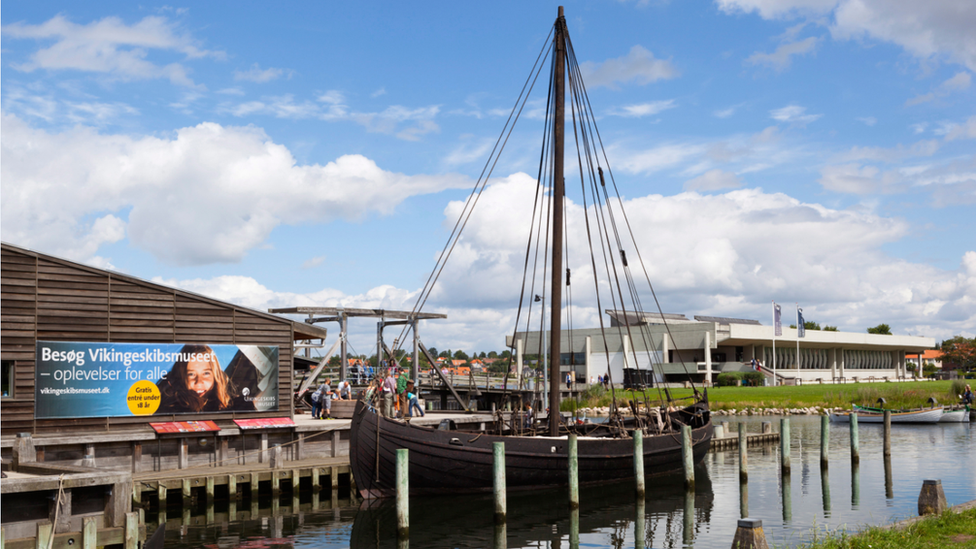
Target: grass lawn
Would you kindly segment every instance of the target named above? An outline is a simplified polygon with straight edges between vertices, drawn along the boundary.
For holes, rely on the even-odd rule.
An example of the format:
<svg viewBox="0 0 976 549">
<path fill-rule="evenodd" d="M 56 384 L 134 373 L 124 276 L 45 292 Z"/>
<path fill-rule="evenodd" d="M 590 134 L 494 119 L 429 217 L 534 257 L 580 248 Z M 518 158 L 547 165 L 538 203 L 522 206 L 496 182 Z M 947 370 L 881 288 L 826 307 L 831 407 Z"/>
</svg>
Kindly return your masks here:
<svg viewBox="0 0 976 549">
<path fill-rule="evenodd" d="M 970 509 L 960 513 L 948 512 L 922 520 L 902 529 L 886 529 L 875 527 L 853 535 L 835 534 L 825 539 L 815 541 L 799 547 L 807 549 L 930 549 L 961 548 L 976 549 L 976 509 Z"/>
<path fill-rule="evenodd" d="M 759 387 L 712 387 L 708 391 L 711 410 L 723 410 L 755 408 L 802 408 L 816 406 L 850 408 L 852 403 L 874 407 L 879 398 L 886 398 L 886 407 L 893 409 L 927 407 L 930 396 L 940 404 L 956 404 L 965 382 L 961 381 L 920 381 L 916 382 L 884 382 L 844 384 L 812 384 L 797 386 Z M 610 392 L 595 386 L 583 394 L 579 402 L 579 407 L 608 406 L 611 400 Z M 617 402 L 623 407 L 630 398 L 644 403 L 644 393 L 617 390 Z M 693 392 L 689 389 L 672 389 L 671 393 L 674 398 L 689 397 Z M 659 401 L 658 389 L 648 389 L 646 395 L 652 406 Z M 563 401 L 562 410 L 573 410 L 576 405 L 576 401 Z"/>
</svg>

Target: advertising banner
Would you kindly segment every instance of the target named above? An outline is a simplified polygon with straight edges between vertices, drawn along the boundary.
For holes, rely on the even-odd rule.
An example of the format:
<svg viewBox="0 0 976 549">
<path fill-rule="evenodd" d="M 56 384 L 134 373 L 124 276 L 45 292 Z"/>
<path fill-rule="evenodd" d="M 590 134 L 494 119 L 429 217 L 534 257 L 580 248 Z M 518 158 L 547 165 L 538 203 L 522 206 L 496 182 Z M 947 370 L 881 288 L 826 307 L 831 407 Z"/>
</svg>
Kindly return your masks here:
<svg viewBox="0 0 976 549">
<path fill-rule="evenodd" d="M 212 344 L 104 343 L 38 341 L 36 345 L 35 419 L 141 416 L 225 412 L 278 411 L 278 346 Z"/>
</svg>

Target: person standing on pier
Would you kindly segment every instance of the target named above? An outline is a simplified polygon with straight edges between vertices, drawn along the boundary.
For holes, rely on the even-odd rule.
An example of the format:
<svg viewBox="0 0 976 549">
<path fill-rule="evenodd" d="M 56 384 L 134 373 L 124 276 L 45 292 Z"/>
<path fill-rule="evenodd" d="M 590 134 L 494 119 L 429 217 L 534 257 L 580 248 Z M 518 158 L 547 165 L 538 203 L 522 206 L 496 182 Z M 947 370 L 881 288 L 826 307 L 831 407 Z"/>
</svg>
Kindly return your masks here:
<svg viewBox="0 0 976 549">
<path fill-rule="evenodd" d="M 393 417 L 393 405 L 396 388 L 396 381 L 393 375 L 393 372 L 388 371 L 382 383 L 382 390 L 383 404 L 381 410 L 384 417 Z M 383 376 L 382 372 L 380 375 Z"/>
<path fill-rule="evenodd" d="M 400 373 L 396 381 L 396 391 L 398 398 L 398 417 L 402 418 L 407 416 L 408 411 L 407 409 L 408 403 L 407 390 L 407 386 L 410 380 L 409 379 L 406 368 L 401 368 Z"/>
</svg>

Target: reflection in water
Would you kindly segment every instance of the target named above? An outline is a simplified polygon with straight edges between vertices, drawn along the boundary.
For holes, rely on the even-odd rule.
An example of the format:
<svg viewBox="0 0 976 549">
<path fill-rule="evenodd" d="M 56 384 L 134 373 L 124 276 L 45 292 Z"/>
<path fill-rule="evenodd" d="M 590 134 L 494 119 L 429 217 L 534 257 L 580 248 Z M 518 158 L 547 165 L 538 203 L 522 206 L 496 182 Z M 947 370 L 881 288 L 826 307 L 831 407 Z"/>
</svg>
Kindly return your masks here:
<svg viewBox="0 0 976 549">
<path fill-rule="evenodd" d="M 494 525 L 494 549 L 507 549 L 507 525 L 505 521 L 500 521 Z"/>
<path fill-rule="evenodd" d="M 694 540 L 695 520 L 695 494 L 693 490 L 686 490 L 684 497 L 683 520 L 683 534 L 682 538 L 684 543 L 688 545 L 692 544 Z"/>
<path fill-rule="evenodd" d="M 885 488 L 886 497 L 889 501 L 894 498 L 891 457 L 889 456 L 884 456 Z"/>
<path fill-rule="evenodd" d="M 645 503 L 644 499 L 639 499 L 636 501 L 635 512 L 635 549 L 643 549 L 645 546 L 645 529 L 646 525 L 645 518 Z"/>
<path fill-rule="evenodd" d="M 821 485 L 823 505 L 823 510 L 826 518 L 830 518 L 831 504 L 830 490 L 828 469 L 825 467 L 821 469 Z"/>
<path fill-rule="evenodd" d="M 792 508 L 791 485 L 791 477 L 789 473 L 784 472 L 782 479 L 782 514 L 784 523 L 789 524 L 792 520 Z"/>
<path fill-rule="evenodd" d="M 568 511 L 566 489 L 509 494 L 509 519 L 499 528 L 493 524 L 494 505 L 491 494 L 411 499 L 410 540 L 414 547 L 449 548 L 459 547 L 562 548 L 622 549 L 649 547 L 676 549 L 727 549 L 738 518 L 762 518 L 770 545 L 788 548 L 810 540 L 813 526 L 832 531 L 860 524 L 880 524 L 915 514 L 917 493 L 911 493 L 924 475 L 939 470 L 950 504 L 976 499 L 976 467 L 958 467 L 973 462 L 971 449 L 976 446 L 976 426 L 901 427 L 892 433 L 894 453 L 889 464 L 882 461 L 880 428 L 861 427 L 864 469 L 843 467 L 849 460 L 848 431 L 837 429 L 831 436 L 832 459 L 842 467 L 821 471 L 822 504 L 813 495 L 821 432 L 819 418 L 791 418 L 796 455 L 798 498 L 791 499 L 791 482 L 781 477 L 776 445 L 748 447 L 751 482 L 739 484 L 739 506 L 735 502 L 739 460 L 735 452 L 711 453 L 696 471 L 697 493 L 686 495 L 681 478 L 647 477 L 647 499 L 640 503 L 633 498 L 633 482 L 595 487 L 581 487 L 581 508 L 575 517 Z M 233 500 L 219 500 L 212 508 L 194 507 L 183 511 L 180 498 L 171 498 L 171 507 L 158 512 L 152 504 L 146 513 L 148 529 L 166 523 L 165 544 L 168 549 L 343 548 L 395 549 L 397 545 L 395 502 L 361 507 L 348 499 L 348 490 L 339 493 L 302 491 L 297 496 L 286 488 L 280 501 L 268 497 Z M 846 500 L 849 485 L 853 510 L 832 513 L 831 488 Z M 749 432 L 758 432 L 761 418 L 749 419 Z M 870 488 L 861 506 L 860 481 Z M 893 483 L 903 486 L 895 498 Z M 876 490 L 884 483 L 885 495 Z"/>
</svg>

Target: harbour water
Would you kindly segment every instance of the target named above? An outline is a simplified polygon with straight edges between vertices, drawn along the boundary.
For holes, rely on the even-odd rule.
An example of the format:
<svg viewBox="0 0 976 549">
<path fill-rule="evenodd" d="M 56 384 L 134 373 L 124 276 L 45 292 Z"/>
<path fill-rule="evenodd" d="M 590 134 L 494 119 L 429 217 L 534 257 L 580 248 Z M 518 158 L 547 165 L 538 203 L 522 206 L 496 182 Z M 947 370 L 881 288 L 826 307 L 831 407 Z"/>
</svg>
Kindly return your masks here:
<svg viewBox="0 0 976 549">
<path fill-rule="evenodd" d="M 581 508 L 574 514 L 568 508 L 566 490 L 508 494 L 508 519 L 503 527 L 494 525 L 491 494 L 411 499 L 409 544 L 397 543 L 395 506 L 391 500 L 369 505 L 351 502 L 346 493 L 331 499 L 329 492 L 313 498 L 312 492 L 299 492 L 297 500 L 289 493 L 279 501 L 265 500 L 235 505 L 249 512 L 228 514 L 228 502 L 217 502 L 216 509 L 172 513 L 166 523 L 166 548 L 214 547 L 223 549 L 269 547 L 374 548 L 416 547 L 429 548 L 547 548 L 570 547 L 607 548 L 644 547 L 700 549 L 729 547 L 740 517 L 761 518 L 768 541 L 778 547 L 793 546 L 829 532 L 853 532 L 867 525 L 885 524 L 917 514 L 917 500 L 923 479 L 941 479 L 949 506 L 976 499 L 976 424 L 894 425 L 892 431 L 890 467 L 882 457 L 882 425 L 860 425 L 860 466 L 851 465 L 848 424 L 831 424 L 828 470 L 820 468 L 820 417 L 791 416 L 791 475 L 784 477 L 780 472 L 778 444 L 748 448 L 749 479 L 744 485 L 738 481 L 738 450 L 709 453 L 696 471 L 696 491 L 687 494 L 678 475 L 673 478 L 648 478 L 644 505 L 634 499 L 634 484 L 630 482 L 581 489 Z M 745 421 L 750 432 L 759 432 L 761 421 L 773 421 L 777 430 L 780 417 L 727 417 L 732 433 Z M 146 517 L 150 532 L 160 521 L 153 512 Z M 208 524 L 207 516 L 219 518 Z"/>
</svg>

